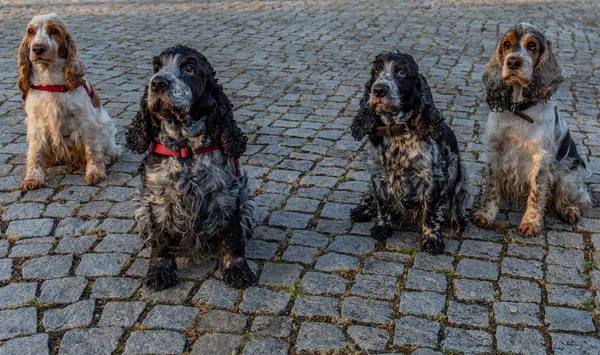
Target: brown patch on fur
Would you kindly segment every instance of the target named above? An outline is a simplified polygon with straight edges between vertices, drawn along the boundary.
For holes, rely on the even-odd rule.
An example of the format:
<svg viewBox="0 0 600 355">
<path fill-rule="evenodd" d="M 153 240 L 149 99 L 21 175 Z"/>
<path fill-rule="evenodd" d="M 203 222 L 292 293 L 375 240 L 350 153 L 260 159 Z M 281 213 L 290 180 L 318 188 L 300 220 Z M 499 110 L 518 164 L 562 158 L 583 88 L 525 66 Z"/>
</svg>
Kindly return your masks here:
<svg viewBox="0 0 600 355">
<path fill-rule="evenodd" d="M 65 45 L 67 52 L 65 68 L 65 77 L 69 90 L 73 90 L 79 86 L 85 83 L 84 77 L 86 69 L 84 64 L 80 58 L 77 49 L 76 45 L 70 34 L 66 33 L 64 37 Z"/>
<path fill-rule="evenodd" d="M 517 36 L 512 32 L 510 32 L 503 38 L 499 47 L 498 56 L 499 54 L 498 62 L 503 63 L 506 56 L 512 52 L 513 47 L 517 41 Z M 505 49 L 504 45 L 506 42 L 510 42 L 510 47 Z"/>
<path fill-rule="evenodd" d="M 530 54 L 534 69 L 538 65 L 541 55 L 540 48 L 541 50 L 541 45 L 536 37 L 528 33 L 527 33 L 521 38 L 520 42 L 522 47 L 527 49 Z M 529 50 L 528 48 L 528 44 L 532 42 L 535 43 L 536 47 L 535 50 Z"/>
<path fill-rule="evenodd" d="M 94 91 L 94 97 L 92 99 L 92 103 L 94 107 L 99 108 L 101 107 L 101 102 L 98 93 Z"/>
<path fill-rule="evenodd" d="M 31 83 L 30 78 L 32 69 L 32 65 L 29 59 L 29 55 L 31 39 L 34 34 L 28 34 L 29 28 L 23 38 L 19 48 L 17 58 L 19 67 L 18 80 L 18 85 L 19 89 L 23 92 L 28 92 L 31 87 Z M 34 31 L 35 34 L 35 28 Z"/>
</svg>

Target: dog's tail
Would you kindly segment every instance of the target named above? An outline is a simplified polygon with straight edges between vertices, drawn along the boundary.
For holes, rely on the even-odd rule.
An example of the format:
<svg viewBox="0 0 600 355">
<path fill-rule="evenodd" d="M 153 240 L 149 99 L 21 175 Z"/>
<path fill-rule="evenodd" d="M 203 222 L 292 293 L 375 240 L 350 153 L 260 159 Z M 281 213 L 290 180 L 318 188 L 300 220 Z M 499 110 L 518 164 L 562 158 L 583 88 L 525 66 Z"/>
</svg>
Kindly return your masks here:
<svg viewBox="0 0 600 355">
<path fill-rule="evenodd" d="M 257 205 L 253 198 L 253 194 L 251 190 L 248 185 L 248 179 L 245 173 L 240 179 L 241 185 L 239 197 L 240 211 L 240 223 L 242 228 L 244 239 L 248 240 L 252 237 L 254 224 L 255 224 L 255 214 L 257 210 Z"/>
<path fill-rule="evenodd" d="M 473 194 L 471 182 L 472 180 L 470 176 L 460 161 L 459 162 L 458 178 L 455 187 L 453 197 L 450 202 L 450 225 L 454 227 L 459 231 L 464 231 L 467 221 L 467 209 L 470 198 Z"/>
</svg>

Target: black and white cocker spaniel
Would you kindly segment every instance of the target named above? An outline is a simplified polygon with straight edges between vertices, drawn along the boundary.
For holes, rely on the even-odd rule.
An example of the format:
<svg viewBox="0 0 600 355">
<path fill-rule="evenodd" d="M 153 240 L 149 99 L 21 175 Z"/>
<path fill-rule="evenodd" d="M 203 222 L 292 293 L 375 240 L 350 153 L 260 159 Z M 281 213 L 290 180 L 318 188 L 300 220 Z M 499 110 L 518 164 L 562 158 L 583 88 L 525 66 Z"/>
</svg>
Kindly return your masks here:
<svg viewBox="0 0 600 355">
<path fill-rule="evenodd" d="M 561 68 L 548 40 L 540 30 L 529 24 L 523 23 L 511 28 L 501 36 L 482 77 L 486 88 L 486 100 L 492 110 L 487 121 L 486 136 L 488 168 L 487 185 L 481 209 L 473 215 L 474 222 L 481 227 L 493 227 L 502 198 L 517 202 L 526 201 L 526 210 L 518 230 L 519 234 L 526 236 L 535 236 L 541 232 L 546 204 L 554 209 L 563 220 L 573 223 L 580 219 L 582 209 L 591 203 L 584 184 L 587 171 L 585 163 L 577 151 L 576 145 L 552 95 L 563 80 Z"/>
<path fill-rule="evenodd" d="M 465 226 L 465 207 L 468 197 L 466 178 L 461 165 L 456 137 L 449 127 L 443 122 L 443 117 L 435 106 L 430 89 L 425 79 L 419 72 L 418 65 L 411 56 L 397 52 L 388 52 L 377 56 L 372 64 L 371 77 L 365 87 L 359 110 L 351 125 L 352 134 L 358 141 L 368 134 L 367 148 L 368 168 L 371 175 L 372 186 L 363 203 L 351 211 L 351 218 L 357 221 L 366 221 L 376 216 L 378 221 L 371 231 L 371 237 L 381 240 L 390 236 L 394 227 L 404 224 L 417 224 L 422 232 L 421 249 L 434 254 L 442 253 L 444 249 L 441 223 L 448 222 L 461 229 Z"/>
<path fill-rule="evenodd" d="M 127 130 L 127 147 L 138 153 L 149 151 L 140 168 L 142 181 L 135 214 L 141 234 L 150 240 L 152 248 L 152 264 L 146 279 L 147 286 L 157 291 L 174 285 L 177 278 L 175 256 L 187 256 L 217 254 L 220 268 L 225 284 L 239 288 L 247 287 L 254 282 L 255 276 L 249 267 L 245 255 L 245 243 L 252 233 L 254 202 L 245 174 L 240 173 L 238 159 L 246 149 L 247 138 L 237 125 L 233 117 L 232 105 L 215 77 L 215 71 L 205 57 L 193 48 L 180 45 L 162 51 L 153 61 L 154 73 L 144 92 L 137 115 Z"/>
</svg>

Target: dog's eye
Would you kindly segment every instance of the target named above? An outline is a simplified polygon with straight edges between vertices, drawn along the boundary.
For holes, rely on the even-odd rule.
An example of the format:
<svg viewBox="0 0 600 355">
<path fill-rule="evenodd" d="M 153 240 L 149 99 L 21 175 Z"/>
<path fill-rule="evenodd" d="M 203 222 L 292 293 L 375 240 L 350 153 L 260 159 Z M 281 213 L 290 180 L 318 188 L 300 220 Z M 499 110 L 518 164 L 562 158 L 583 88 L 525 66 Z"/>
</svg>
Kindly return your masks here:
<svg viewBox="0 0 600 355">
<path fill-rule="evenodd" d="M 398 70 L 397 74 L 401 77 L 405 77 L 406 75 L 406 71 L 405 71 L 401 69 L 399 70 Z"/>
<path fill-rule="evenodd" d="M 29 33 L 27 34 L 33 35 L 34 34 L 34 30 L 30 28 L 30 30 L 29 28 L 27 32 Z"/>
<path fill-rule="evenodd" d="M 54 35 L 58 34 L 58 31 L 55 29 L 51 29 L 49 32 L 50 35 Z"/>
<path fill-rule="evenodd" d="M 527 44 L 527 48 L 531 51 L 535 51 L 537 46 L 535 42 L 530 42 Z"/>
<path fill-rule="evenodd" d="M 194 72 L 194 68 L 191 64 L 186 66 L 185 66 L 184 70 L 188 73 L 192 73 Z"/>
<path fill-rule="evenodd" d="M 512 45 L 510 41 L 505 41 L 503 45 L 504 49 L 510 49 Z"/>
</svg>

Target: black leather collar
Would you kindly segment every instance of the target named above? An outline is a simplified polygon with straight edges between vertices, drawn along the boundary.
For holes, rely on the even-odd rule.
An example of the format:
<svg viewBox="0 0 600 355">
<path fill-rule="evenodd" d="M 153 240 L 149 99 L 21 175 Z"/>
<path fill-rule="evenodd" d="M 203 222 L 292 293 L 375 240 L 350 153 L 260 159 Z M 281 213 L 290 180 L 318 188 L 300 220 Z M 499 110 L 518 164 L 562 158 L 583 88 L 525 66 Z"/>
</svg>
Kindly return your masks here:
<svg viewBox="0 0 600 355">
<path fill-rule="evenodd" d="M 391 137 L 394 136 L 400 136 L 409 133 L 411 130 L 406 122 L 402 122 L 400 123 L 395 123 L 391 125 L 378 126 L 375 130 L 375 134 L 379 136 Z"/>
<path fill-rule="evenodd" d="M 510 112 L 514 114 L 514 115 L 523 119 L 530 123 L 534 124 L 534 120 L 528 115 L 523 112 L 527 109 L 536 105 L 536 103 L 524 103 L 517 105 L 513 105 L 510 110 Z"/>
</svg>

